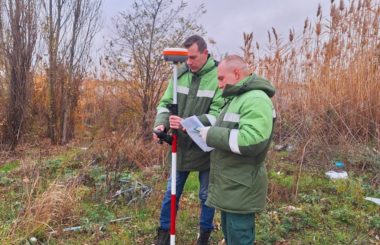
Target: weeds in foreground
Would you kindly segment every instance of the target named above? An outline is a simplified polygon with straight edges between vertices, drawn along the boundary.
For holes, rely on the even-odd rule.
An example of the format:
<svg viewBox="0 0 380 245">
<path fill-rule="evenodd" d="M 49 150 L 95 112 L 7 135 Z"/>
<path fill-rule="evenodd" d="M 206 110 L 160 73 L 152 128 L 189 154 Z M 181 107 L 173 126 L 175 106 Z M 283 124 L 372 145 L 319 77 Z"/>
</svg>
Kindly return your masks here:
<svg viewBox="0 0 380 245">
<path fill-rule="evenodd" d="M 9 164 L 4 168 L 8 171 L 5 176 L 14 180 L 6 185 L 0 184 L 0 193 L 3 198 L 0 204 L 0 216 L 2 221 L 0 232 L 3 243 L 24 242 L 34 236 L 40 243 L 59 244 L 76 244 L 80 243 L 103 244 L 151 244 L 154 240 L 158 223 L 161 201 L 167 182 L 168 168 L 159 166 L 150 167 L 149 171 L 136 169 L 130 170 L 127 163 L 121 171 L 115 185 L 120 188 L 112 191 L 106 188 L 106 171 L 103 165 L 88 160 L 82 162 L 92 162 L 81 169 L 77 169 L 77 160 L 84 156 L 81 151 L 73 151 L 78 153 L 67 158 L 61 156 L 45 159 L 37 165 L 20 161 L 19 166 L 9 170 Z M 379 206 L 365 200 L 364 196 L 380 197 L 378 186 L 370 182 L 374 173 L 355 169 L 349 170 L 349 180 L 331 181 L 325 178 L 323 168 L 315 169 L 306 165 L 299 178 L 297 199 L 293 198 L 295 181 L 293 176 L 298 174 L 298 167 L 289 160 L 292 153 L 284 152 L 272 152 L 268 163 L 270 183 L 267 210 L 257 215 L 257 234 L 258 244 L 346 244 L 350 243 L 365 244 L 375 244 L 379 242 L 380 228 Z M 177 243 L 182 244 L 193 244 L 196 240 L 198 229 L 199 204 L 198 195 L 198 176 L 193 172 L 189 177 L 181 202 L 177 220 Z M 220 227 L 220 218 L 217 212 L 215 219 L 216 229 L 212 236 L 212 244 L 218 244 L 223 237 Z M 58 159 L 62 160 L 59 166 L 52 169 L 47 167 Z M 142 186 L 152 189 L 149 195 L 142 195 L 145 190 Z M 72 167 L 72 171 L 61 171 L 62 165 L 67 170 Z M 24 177 L 14 178 L 16 173 L 21 176 L 25 175 L 29 180 Z M 40 176 L 45 176 L 46 184 Z M 49 179 L 46 173 L 52 174 Z"/>
</svg>

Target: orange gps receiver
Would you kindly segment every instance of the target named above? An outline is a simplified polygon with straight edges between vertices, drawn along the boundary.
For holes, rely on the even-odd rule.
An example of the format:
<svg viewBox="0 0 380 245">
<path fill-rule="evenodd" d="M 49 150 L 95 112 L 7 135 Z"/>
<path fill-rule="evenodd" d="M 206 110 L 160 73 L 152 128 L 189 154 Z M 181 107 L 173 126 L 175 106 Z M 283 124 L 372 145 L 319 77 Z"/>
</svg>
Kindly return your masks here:
<svg viewBox="0 0 380 245">
<path fill-rule="evenodd" d="M 184 62 L 187 60 L 188 56 L 188 50 L 183 48 L 165 48 L 163 52 L 165 62 L 166 61 L 167 61 L 175 63 L 179 63 Z"/>
</svg>

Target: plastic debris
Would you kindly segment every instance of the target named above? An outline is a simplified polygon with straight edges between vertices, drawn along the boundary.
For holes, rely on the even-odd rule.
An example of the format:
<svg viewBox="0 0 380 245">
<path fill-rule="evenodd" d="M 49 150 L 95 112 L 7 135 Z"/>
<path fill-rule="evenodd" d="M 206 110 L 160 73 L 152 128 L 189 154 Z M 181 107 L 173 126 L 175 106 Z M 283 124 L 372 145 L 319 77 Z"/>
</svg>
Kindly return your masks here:
<svg viewBox="0 0 380 245">
<path fill-rule="evenodd" d="M 298 211 L 302 209 L 300 208 L 298 208 L 294 206 L 290 205 L 285 207 L 284 208 L 285 213 L 288 213 Z"/>
<path fill-rule="evenodd" d="M 64 228 L 63 231 L 78 231 L 82 229 L 82 227 L 80 226 L 76 226 L 72 227 Z"/>
<path fill-rule="evenodd" d="M 380 198 L 366 197 L 365 196 L 365 200 L 366 200 L 376 203 L 378 205 L 380 205 Z"/>
<path fill-rule="evenodd" d="M 36 241 L 38 241 L 36 237 L 31 237 L 29 240 L 31 244 L 34 244 L 38 242 Z"/>
<path fill-rule="evenodd" d="M 120 197 L 126 201 L 128 205 L 139 200 L 143 200 L 147 198 L 152 192 L 153 190 L 152 188 L 137 181 L 132 182 L 128 179 L 123 179 L 122 183 L 122 187 L 118 190 L 115 193 L 112 197 L 114 200 Z"/>
<path fill-rule="evenodd" d="M 344 179 L 348 178 L 348 175 L 346 171 L 337 172 L 335 171 L 329 170 L 331 171 L 327 171 L 325 174 L 328 178 L 333 179 Z"/>
</svg>

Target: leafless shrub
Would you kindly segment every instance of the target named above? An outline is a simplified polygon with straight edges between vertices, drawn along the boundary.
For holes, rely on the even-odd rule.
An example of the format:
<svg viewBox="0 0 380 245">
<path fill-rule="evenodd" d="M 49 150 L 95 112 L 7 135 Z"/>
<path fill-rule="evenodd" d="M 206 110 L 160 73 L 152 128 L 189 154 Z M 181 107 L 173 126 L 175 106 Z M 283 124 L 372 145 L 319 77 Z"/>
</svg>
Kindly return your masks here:
<svg viewBox="0 0 380 245">
<path fill-rule="evenodd" d="M 106 174 L 106 185 L 110 194 L 112 190 L 118 187 L 118 180 L 120 173 L 124 170 L 133 169 L 137 168 L 142 169 L 156 165 L 162 165 L 165 163 L 167 146 L 156 144 L 158 143 L 152 141 L 150 142 L 141 137 L 141 125 L 134 125 L 125 127 L 123 131 L 115 131 L 111 133 L 98 133 L 94 140 L 95 144 L 91 148 L 89 153 L 96 161 L 99 165 L 104 167 Z"/>
</svg>

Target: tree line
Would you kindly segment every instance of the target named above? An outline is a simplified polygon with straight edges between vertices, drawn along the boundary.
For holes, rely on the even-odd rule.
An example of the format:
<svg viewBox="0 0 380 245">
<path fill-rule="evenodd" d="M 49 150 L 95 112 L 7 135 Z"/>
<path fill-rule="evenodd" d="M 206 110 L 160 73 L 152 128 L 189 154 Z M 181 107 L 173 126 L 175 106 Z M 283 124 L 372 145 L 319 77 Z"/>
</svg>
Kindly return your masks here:
<svg viewBox="0 0 380 245">
<path fill-rule="evenodd" d="M 89 55 L 92 42 L 95 34 L 99 29 L 99 21 L 101 0 L 1 0 L 0 5 L 0 37 L 1 93 L 4 110 L 3 114 L 2 143 L 7 146 L 10 150 L 14 150 L 24 132 L 26 124 L 32 115 L 31 106 L 31 99 L 33 91 L 33 84 L 36 74 L 40 73 L 48 86 L 47 92 L 48 104 L 46 110 L 46 121 L 48 136 L 54 144 L 65 144 L 72 138 L 73 114 L 78 98 L 78 87 L 83 79 L 89 62 Z"/>
<path fill-rule="evenodd" d="M 94 71 L 94 39 L 101 29 L 102 15 L 102 0 L 0 0 L 0 113 L 1 119 L 0 123 L 1 149 L 14 150 L 22 137 L 29 129 L 30 122 L 36 120 L 32 97 L 36 95 L 36 83 L 39 83 L 42 91 L 35 100 L 44 100 L 39 118 L 44 127 L 45 134 L 53 144 L 67 144 L 75 135 L 74 128 L 78 103 L 81 93 L 80 87 L 85 79 L 90 76 L 95 77 Z M 130 95 L 136 101 L 136 105 L 129 108 L 139 115 L 139 121 L 144 129 L 150 128 L 150 120 L 153 116 L 157 102 L 165 87 L 165 82 L 170 74 L 170 68 L 164 63 L 161 53 L 165 47 L 179 46 L 187 36 L 193 33 L 204 33 L 202 26 L 197 23 L 197 18 L 205 12 L 203 5 L 185 18 L 184 11 L 187 6 L 185 2 L 175 3 L 170 0 L 136 0 L 129 8 L 118 13 L 113 19 L 114 35 L 107 38 L 103 53 L 100 59 L 100 66 L 104 73 L 112 74 L 107 78 L 123 82 L 128 89 Z M 148 135 L 147 130 L 142 133 Z"/>
</svg>

